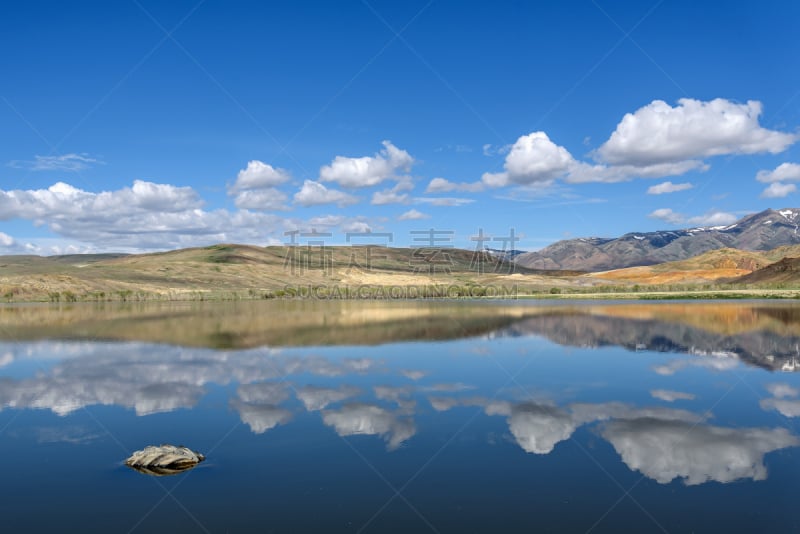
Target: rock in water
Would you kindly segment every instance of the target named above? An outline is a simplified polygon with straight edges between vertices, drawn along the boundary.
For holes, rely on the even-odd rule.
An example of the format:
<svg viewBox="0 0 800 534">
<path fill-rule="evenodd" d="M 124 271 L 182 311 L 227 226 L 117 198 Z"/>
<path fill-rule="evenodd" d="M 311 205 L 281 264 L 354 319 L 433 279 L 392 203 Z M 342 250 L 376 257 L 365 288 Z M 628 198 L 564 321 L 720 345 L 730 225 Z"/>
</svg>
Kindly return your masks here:
<svg viewBox="0 0 800 534">
<path fill-rule="evenodd" d="M 126 465 L 142 473 L 158 476 L 163 476 L 181 473 L 194 467 L 205 459 L 203 455 L 183 446 L 176 446 L 164 444 L 159 446 L 149 446 L 142 450 L 137 451 L 124 461 Z"/>
</svg>

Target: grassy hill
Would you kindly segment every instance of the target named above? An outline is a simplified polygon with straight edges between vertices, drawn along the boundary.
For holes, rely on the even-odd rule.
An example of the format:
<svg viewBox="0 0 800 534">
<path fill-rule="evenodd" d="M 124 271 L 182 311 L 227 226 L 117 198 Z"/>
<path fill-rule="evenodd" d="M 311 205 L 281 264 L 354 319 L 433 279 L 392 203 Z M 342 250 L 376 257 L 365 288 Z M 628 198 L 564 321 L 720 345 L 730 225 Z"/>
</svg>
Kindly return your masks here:
<svg viewBox="0 0 800 534">
<path fill-rule="evenodd" d="M 0 298 L 7 302 L 37 301 L 190 300 L 266 298 L 312 294 L 324 298 L 370 298 L 391 290 L 395 299 L 410 296 L 481 296 L 491 289 L 496 294 L 575 295 L 636 292 L 684 291 L 699 288 L 735 289 L 755 285 L 760 287 L 800 284 L 800 276 L 788 265 L 768 267 L 784 258 L 800 256 L 800 246 L 785 246 L 769 251 L 715 250 L 681 261 L 595 273 L 529 269 L 480 252 L 456 249 L 415 249 L 372 246 L 298 247 L 276 246 L 270 247 L 225 244 L 138 255 L 109 254 L 53 256 L 0 256 Z"/>
<path fill-rule="evenodd" d="M 369 246 L 307 247 L 261 247 L 245 245 L 225 244 L 138 255 L 4 256 L 0 257 L 0 297 L 7 301 L 50 300 L 121 300 L 211 298 L 255 298 L 277 296 L 305 287 L 339 288 L 343 287 L 424 286 L 458 285 L 470 288 L 491 285 L 506 287 L 521 283 L 530 288 L 546 290 L 554 286 L 570 286 L 569 280 L 583 273 L 559 271 L 536 271 L 497 259 L 487 254 L 457 249 L 416 249 Z"/>
</svg>

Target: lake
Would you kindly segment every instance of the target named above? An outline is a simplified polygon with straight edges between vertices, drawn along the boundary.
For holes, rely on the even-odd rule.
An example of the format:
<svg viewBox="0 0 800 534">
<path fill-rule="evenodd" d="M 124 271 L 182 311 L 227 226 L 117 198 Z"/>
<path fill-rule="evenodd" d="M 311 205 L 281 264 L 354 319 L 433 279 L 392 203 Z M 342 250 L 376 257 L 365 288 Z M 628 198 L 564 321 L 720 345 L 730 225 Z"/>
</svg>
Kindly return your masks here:
<svg viewBox="0 0 800 534">
<path fill-rule="evenodd" d="M 3 477 L 0 511 L 4 531 L 155 532 L 800 532 L 800 428 L 800 303 L 764 301 L 745 302 L 329 301 L 278 300 L 216 303 L 110 303 L 63 305 L 7 305 L 0 307 L 0 446 Z M 206 462 L 174 476 L 152 477 L 122 465 L 132 451 L 163 443 L 180 444 L 205 454 Z"/>
</svg>

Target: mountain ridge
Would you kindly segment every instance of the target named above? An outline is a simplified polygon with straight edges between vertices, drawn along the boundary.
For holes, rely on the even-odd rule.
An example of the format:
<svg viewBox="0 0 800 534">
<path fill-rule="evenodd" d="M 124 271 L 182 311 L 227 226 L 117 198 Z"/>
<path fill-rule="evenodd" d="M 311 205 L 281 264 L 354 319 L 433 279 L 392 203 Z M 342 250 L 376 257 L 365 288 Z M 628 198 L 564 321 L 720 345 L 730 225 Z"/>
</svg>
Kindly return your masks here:
<svg viewBox="0 0 800 534">
<path fill-rule="evenodd" d="M 800 244 L 800 208 L 785 208 L 780 210 L 769 209 L 743 217 L 732 224 L 648 232 L 630 232 L 616 238 L 589 237 L 558 241 L 541 250 L 518 255 L 512 259 L 517 265 L 533 269 L 604 271 L 684 260 L 712 250 L 730 248 L 748 251 L 770 250 L 782 246 Z"/>
</svg>

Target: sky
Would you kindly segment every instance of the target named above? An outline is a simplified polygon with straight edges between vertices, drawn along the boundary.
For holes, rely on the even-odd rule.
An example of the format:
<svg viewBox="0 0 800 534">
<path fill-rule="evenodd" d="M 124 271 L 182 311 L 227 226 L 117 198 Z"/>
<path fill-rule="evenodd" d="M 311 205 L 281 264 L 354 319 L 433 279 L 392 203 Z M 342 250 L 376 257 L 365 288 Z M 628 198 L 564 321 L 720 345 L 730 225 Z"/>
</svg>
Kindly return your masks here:
<svg viewBox="0 0 800 534">
<path fill-rule="evenodd" d="M 0 253 L 142 252 L 221 243 L 380 244 L 403 247 L 442 245 L 536 250 L 561 239 L 731 223 L 746 214 L 770 208 L 800 207 L 800 41 L 796 37 L 800 3 L 783 1 L 707 3 L 672 0 L 651 1 L 569 0 L 565 2 L 412 0 L 401 2 L 370 0 L 252 2 L 127 0 L 60 2 L 31 1 L 0 4 Z"/>
</svg>

